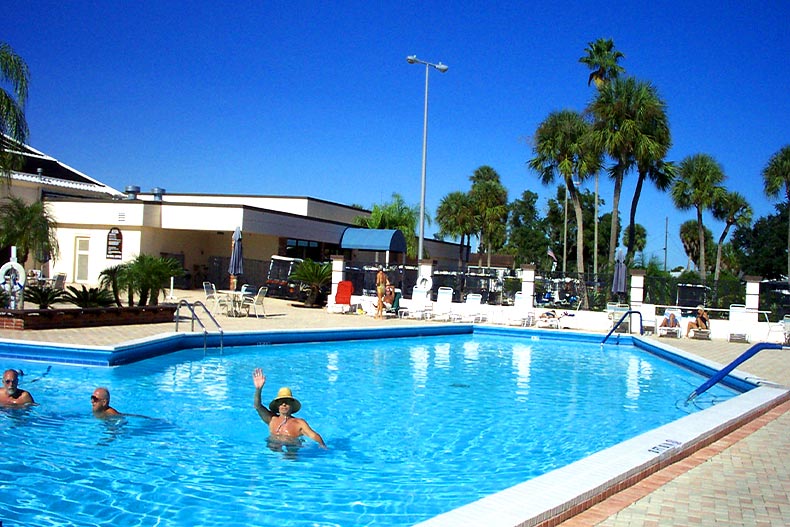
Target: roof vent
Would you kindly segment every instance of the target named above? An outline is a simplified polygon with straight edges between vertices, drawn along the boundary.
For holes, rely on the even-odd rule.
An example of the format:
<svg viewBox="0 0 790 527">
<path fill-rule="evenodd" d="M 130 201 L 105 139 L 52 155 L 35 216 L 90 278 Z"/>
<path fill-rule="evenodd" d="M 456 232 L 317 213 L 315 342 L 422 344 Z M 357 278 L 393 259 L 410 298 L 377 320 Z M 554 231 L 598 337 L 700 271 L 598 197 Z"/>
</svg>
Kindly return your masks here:
<svg viewBox="0 0 790 527">
<path fill-rule="evenodd" d="M 44 173 L 43 168 L 39 168 L 41 167 L 37 168 L 37 174 L 39 178 L 39 179 L 43 179 Z"/>
<path fill-rule="evenodd" d="M 151 189 L 151 194 L 152 192 L 154 201 L 158 201 L 160 202 L 162 201 L 162 197 L 165 192 L 165 188 L 155 187 Z"/>
<path fill-rule="evenodd" d="M 130 185 L 125 188 L 126 199 L 130 200 L 134 200 L 137 199 L 137 196 L 140 192 L 140 187 L 138 186 Z"/>
</svg>

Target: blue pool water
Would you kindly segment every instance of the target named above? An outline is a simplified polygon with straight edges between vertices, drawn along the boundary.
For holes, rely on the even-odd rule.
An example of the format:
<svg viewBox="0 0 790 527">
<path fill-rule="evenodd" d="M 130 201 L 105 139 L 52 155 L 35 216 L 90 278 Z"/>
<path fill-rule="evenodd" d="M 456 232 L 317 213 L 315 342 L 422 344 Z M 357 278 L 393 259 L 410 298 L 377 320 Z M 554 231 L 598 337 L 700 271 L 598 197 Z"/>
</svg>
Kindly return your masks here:
<svg viewBox="0 0 790 527">
<path fill-rule="evenodd" d="M 421 521 L 574 461 L 736 394 L 717 385 L 688 408 L 682 401 L 704 378 L 627 345 L 601 347 L 594 343 L 480 335 L 451 336 L 226 348 L 221 356 L 217 350 L 182 351 L 115 369 L 0 361 L 0 368 L 17 367 L 27 371 L 19 386 L 32 392 L 40 406 L 25 410 L 0 410 L 0 518 L 5 526 L 180 526 L 184 525 L 263 526 L 403 526 Z M 266 447 L 267 429 L 252 407 L 252 369 L 260 365 L 268 377 L 262 396 L 267 404 L 280 386 L 290 386 L 303 405 L 300 413 L 325 439 L 330 449 L 322 450 L 309 441 L 296 453 L 274 452 Z M 108 386 L 114 407 L 131 415 L 118 422 L 100 422 L 90 415 L 89 397 L 95 386 Z"/>
</svg>

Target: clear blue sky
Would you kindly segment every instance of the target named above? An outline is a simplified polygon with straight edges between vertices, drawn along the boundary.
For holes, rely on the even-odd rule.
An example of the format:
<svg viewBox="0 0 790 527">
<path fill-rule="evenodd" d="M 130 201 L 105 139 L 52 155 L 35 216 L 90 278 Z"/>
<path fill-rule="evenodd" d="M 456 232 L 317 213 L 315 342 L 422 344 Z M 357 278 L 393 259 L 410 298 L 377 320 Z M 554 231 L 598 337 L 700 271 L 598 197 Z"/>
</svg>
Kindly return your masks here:
<svg viewBox="0 0 790 527">
<path fill-rule="evenodd" d="M 771 155 L 790 142 L 790 39 L 787 34 L 790 2 L 621 2 L 218 2 L 126 1 L 103 0 L 90 2 L 14 2 L 4 6 L 1 40 L 9 43 L 31 68 L 31 84 L 27 111 L 31 145 L 116 188 L 135 184 L 146 190 L 159 185 L 170 192 L 237 193 L 301 195 L 369 207 L 401 192 L 409 204 L 419 204 L 425 68 L 405 62 L 406 55 L 449 65 L 449 72 L 430 74 L 427 209 L 432 215 L 442 197 L 453 190 L 469 190 L 468 176 L 482 164 L 498 171 L 513 200 L 527 188 L 541 194 L 541 208 L 556 189 L 542 186 L 525 164 L 532 154 L 529 139 L 549 112 L 566 108 L 582 110 L 593 96 L 586 67 L 578 62 L 589 42 L 601 37 L 614 39 L 627 73 L 654 83 L 668 106 L 673 142 L 670 160 L 697 153 L 710 153 L 724 166 L 727 188 L 744 193 L 759 217 L 773 212 L 773 203 L 763 196 L 761 172 Z M 695 218 L 694 211 L 676 212 L 668 195 L 645 188 L 636 220 L 648 229 L 648 253 L 663 259 L 665 217 L 669 219 L 668 266 L 687 263 L 677 234 L 680 223 Z M 630 174 L 623 191 L 620 213 L 627 217 L 636 175 Z M 610 208 L 612 186 L 602 177 L 600 194 Z M 724 226 L 706 217 L 717 239 Z"/>
</svg>

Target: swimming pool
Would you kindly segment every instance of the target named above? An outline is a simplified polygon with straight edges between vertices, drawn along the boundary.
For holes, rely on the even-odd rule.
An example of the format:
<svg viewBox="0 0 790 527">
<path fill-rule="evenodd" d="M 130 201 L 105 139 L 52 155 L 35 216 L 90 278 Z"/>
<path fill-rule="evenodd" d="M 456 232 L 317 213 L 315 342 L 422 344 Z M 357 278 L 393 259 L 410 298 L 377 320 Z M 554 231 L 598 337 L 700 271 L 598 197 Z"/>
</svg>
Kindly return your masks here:
<svg viewBox="0 0 790 527">
<path fill-rule="evenodd" d="M 32 392 L 41 406 L 29 410 L 0 412 L 0 437 L 7 453 L 0 465 L 0 517 L 10 525 L 173 525 L 219 523 L 226 525 L 409 525 L 490 495 L 682 417 L 691 410 L 681 402 L 702 378 L 628 345 L 600 347 L 593 339 L 547 339 L 525 332 L 479 331 L 460 335 L 304 344 L 271 345 L 286 334 L 257 336 L 247 349 L 185 350 L 118 368 L 109 368 L 0 361 L 0 367 L 17 366 L 28 371 L 20 386 Z M 300 414 L 323 436 L 331 449 L 324 451 L 309 443 L 296 454 L 275 453 L 266 448 L 267 430 L 253 409 L 251 371 L 261 365 L 269 376 L 263 399 L 270 400 L 281 385 L 290 385 L 304 406 Z M 109 386 L 117 409 L 138 415 L 117 423 L 98 422 L 91 417 L 87 398 L 97 385 Z M 736 392 L 717 386 L 700 403 L 731 400 Z"/>
</svg>

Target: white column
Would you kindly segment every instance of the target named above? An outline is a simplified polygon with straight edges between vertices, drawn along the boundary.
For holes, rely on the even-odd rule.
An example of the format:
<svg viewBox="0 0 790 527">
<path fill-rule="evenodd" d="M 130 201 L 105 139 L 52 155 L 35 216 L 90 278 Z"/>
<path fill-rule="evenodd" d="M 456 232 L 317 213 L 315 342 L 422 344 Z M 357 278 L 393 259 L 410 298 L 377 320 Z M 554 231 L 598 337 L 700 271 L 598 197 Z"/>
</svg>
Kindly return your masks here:
<svg viewBox="0 0 790 527">
<path fill-rule="evenodd" d="M 332 275 L 332 282 L 330 298 L 327 301 L 327 305 L 333 305 L 336 297 L 339 282 L 345 279 L 345 261 L 343 255 L 331 255 Z"/>
<path fill-rule="evenodd" d="M 630 271 L 631 278 L 630 291 L 630 310 L 640 310 L 643 304 L 644 294 L 645 270 L 639 269 L 634 269 Z M 639 322 L 640 316 L 632 314 L 630 317 L 630 323 L 629 328 L 631 333 L 638 333 Z"/>
<path fill-rule="evenodd" d="M 527 264 L 521 266 L 522 272 L 522 286 L 521 290 L 524 297 L 528 299 L 528 306 L 534 308 L 535 306 L 535 265 L 531 264 Z"/>
<path fill-rule="evenodd" d="M 756 312 L 759 310 L 759 293 L 761 277 L 755 276 L 744 276 L 744 280 L 746 281 L 746 285 L 745 306 L 747 310 L 747 314 L 746 316 L 750 322 L 759 322 L 759 313 Z"/>
</svg>

